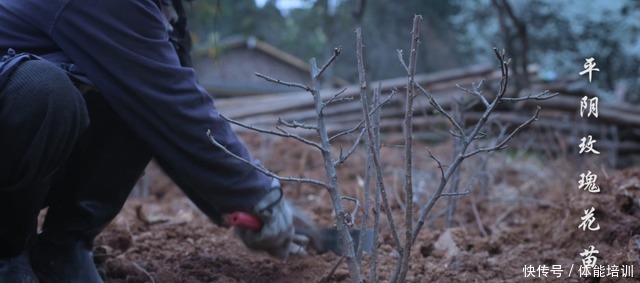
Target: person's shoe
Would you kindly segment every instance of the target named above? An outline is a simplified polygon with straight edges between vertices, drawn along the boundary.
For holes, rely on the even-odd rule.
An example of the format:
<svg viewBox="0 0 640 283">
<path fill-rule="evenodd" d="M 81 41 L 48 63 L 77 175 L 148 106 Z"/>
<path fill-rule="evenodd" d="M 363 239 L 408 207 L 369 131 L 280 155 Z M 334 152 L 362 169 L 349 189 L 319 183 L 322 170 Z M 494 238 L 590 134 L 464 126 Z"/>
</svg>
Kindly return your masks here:
<svg viewBox="0 0 640 283">
<path fill-rule="evenodd" d="M 5 283 L 37 283 L 39 282 L 31 267 L 29 260 L 29 254 L 26 252 L 24 252 L 18 256 L 11 258 L 4 258 L 0 259 L 0 282 Z"/>
<path fill-rule="evenodd" d="M 39 235 L 35 245 L 31 249 L 31 265 L 41 283 L 103 283 L 93 261 L 92 251 L 81 241 L 71 241 L 63 243 L 57 243 Z"/>
</svg>

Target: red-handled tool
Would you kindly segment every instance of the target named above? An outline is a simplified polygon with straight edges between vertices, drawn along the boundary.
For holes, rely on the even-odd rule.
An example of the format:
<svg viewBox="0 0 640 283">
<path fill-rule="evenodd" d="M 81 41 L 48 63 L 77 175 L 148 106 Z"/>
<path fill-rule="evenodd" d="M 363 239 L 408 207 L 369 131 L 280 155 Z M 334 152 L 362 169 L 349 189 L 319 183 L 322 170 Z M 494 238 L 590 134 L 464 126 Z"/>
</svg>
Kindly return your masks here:
<svg viewBox="0 0 640 283">
<path fill-rule="evenodd" d="M 250 230 L 257 231 L 261 230 L 262 224 L 259 219 L 252 215 L 248 213 L 236 211 L 230 214 L 228 218 L 229 223 L 233 226 Z"/>
</svg>

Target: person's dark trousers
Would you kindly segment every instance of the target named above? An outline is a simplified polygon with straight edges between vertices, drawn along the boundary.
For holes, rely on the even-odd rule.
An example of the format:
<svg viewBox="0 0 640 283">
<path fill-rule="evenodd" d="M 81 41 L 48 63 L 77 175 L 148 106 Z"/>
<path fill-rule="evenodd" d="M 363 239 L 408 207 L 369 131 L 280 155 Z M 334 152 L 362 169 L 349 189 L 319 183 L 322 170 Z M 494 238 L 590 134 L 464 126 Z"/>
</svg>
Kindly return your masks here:
<svg viewBox="0 0 640 283">
<path fill-rule="evenodd" d="M 137 136 L 115 113 L 98 92 L 89 92 L 84 95 L 91 122 L 88 128 L 80 138 L 67 162 L 55 176 L 47 202 L 49 209 L 40 234 L 31 252 L 31 260 L 35 271 L 43 282 L 101 282 L 92 260 L 91 253 L 93 240 L 110 222 L 118 214 L 139 177 L 152 157 L 151 151 Z"/>
<path fill-rule="evenodd" d="M 70 154 L 75 143 L 89 122 L 85 105 L 82 97 L 63 71 L 48 62 L 39 60 L 29 60 L 16 64 L 19 61 L 14 58 L 0 63 L 0 282 L 37 282 L 29 265 L 28 249 L 36 239 L 37 216 L 44 203 L 52 176 Z"/>
<path fill-rule="evenodd" d="M 100 93 L 92 92 L 81 95 L 63 71 L 44 61 L 35 60 L 22 63 L 0 87 L 0 194 L 0 282 L 36 282 L 31 266 L 42 282 L 101 282 L 91 256 L 92 241 L 120 211 L 133 186 L 151 157 L 150 151 L 105 102 Z M 41 232 L 36 238 L 37 214 L 43 206 L 50 206 Z"/>
</svg>

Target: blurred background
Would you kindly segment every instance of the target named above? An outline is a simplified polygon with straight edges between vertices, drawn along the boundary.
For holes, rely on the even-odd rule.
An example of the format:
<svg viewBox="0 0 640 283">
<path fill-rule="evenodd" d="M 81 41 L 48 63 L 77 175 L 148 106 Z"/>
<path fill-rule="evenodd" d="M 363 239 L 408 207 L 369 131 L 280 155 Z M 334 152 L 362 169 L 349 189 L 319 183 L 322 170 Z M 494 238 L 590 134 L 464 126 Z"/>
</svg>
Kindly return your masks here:
<svg viewBox="0 0 640 283">
<path fill-rule="evenodd" d="M 433 72 L 488 62 L 493 63 L 495 59 L 491 48 L 505 49 L 512 58 L 512 69 L 519 78 L 512 83 L 520 87 L 527 85 L 526 78 L 522 76 L 524 66 L 536 63 L 539 67 L 538 77 L 550 81 L 578 76 L 587 58 L 593 57 L 601 72 L 595 74 L 590 87 L 594 88 L 602 100 L 626 101 L 636 103 L 640 101 L 640 2 L 620 0 L 606 1 L 584 1 L 574 0 L 560 1 L 544 0 L 522 1 L 488 0 L 473 1 L 417 0 L 393 1 L 349 0 L 198 0 L 189 5 L 189 24 L 195 44 L 195 61 L 208 59 L 217 62 L 223 59 L 226 51 L 231 48 L 226 40 L 242 37 L 262 41 L 304 61 L 313 57 L 323 62 L 331 55 L 334 47 L 343 46 L 343 53 L 339 64 L 335 64 L 331 75 L 352 83 L 357 80 L 354 27 L 362 26 L 366 48 L 365 53 L 369 79 L 376 80 L 402 76 L 403 71 L 396 55 L 396 49 L 408 49 L 413 14 L 424 16 L 419 54 L 418 73 Z"/>
<path fill-rule="evenodd" d="M 187 3 L 189 26 L 192 34 L 194 65 L 200 83 L 218 99 L 217 104 L 225 115 L 250 125 L 272 127 L 279 119 L 309 123 L 314 122 L 313 102 L 306 96 L 296 94 L 297 89 L 275 84 L 254 75 L 258 72 L 282 80 L 304 84 L 309 84 L 309 58 L 316 58 L 320 65 L 332 56 L 335 47 L 342 47 L 340 58 L 324 73 L 323 91 L 330 93 L 345 91 L 344 96 L 358 96 L 355 27 L 362 27 L 364 46 L 364 61 L 370 92 L 379 82 L 383 93 L 404 92 L 407 74 L 399 61 L 397 50 L 406 50 L 403 59 L 407 61 L 413 15 L 422 15 L 416 79 L 448 110 L 459 104 L 466 113 L 461 119 L 467 124 L 478 120 L 484 108 L 468 104 L 480 102 L 457 86 L 468 88 L 483 81 L 479 90 L 489 97 L 498 91 L 501 76 L 493 49 L 504 50 L 511 60 L 508 97 L 524 97 L 545 92 L 559 94 L 555 98 L 545 101 L 535 100 L 518 103 L 503 103 L 492 117 L 495 122 L 512 128 L 528 119 L 537 106 L 543 107 L 540 118 L 527 135 L 513 141 L 523 151 L 543 152 L 552 157 L 573 155 L 581 138 L 591 134 L 607 154 L 606 163 L 613 167 L 624 167 L 636 164 L 634 155 L 640 152 L 640 59 L 640 2 L 620 0 L 587 2 L 575 0 L 560 1 L 544 0 L 521 1 L 497 0 L 464 1 L 424 0 L 387 1 L 357 0 L 200 0 Z M 437 118 L 428 102 L 424 100 L 415 106 L 415 130 L 419 138 L 437 142 L 448 136 L 448 126 Z M 361 121 L 358 99 L 352 103 L 341 102 L 327 109 L 329 131 L 339 132 Z M 383 107 L 383 131 L 401 134 L 403 103 L 400 95 Z M 600 112 L 598 117 L 580 115 L 581 99 L 598 99 Z M 593 58 L 596 65 L 590 83 L 588 74 L 580 75 L 588 58 Z"/>
</svg>

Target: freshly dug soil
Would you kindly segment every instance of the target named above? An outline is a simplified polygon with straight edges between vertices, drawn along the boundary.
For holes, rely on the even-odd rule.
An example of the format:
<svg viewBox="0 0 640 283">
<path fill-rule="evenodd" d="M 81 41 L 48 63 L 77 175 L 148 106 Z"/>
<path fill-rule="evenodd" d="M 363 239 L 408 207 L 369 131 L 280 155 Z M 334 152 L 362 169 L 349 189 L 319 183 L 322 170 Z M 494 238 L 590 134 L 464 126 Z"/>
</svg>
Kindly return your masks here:
<svg viewBox="0 0 640 283">
<path fill-rule="evenodd" d="M 459 197 L 448 229 L 445 209 L 451 198 L 442 198 L 433 209 L 412 250 L 412 260 L 407 282 L 533 282 L 545 279 L 525 277 L 524 267 L 561 265 L 564 273 L 558 279 L 551 272 L 545 280 L 576 282 L 636 282 L 633 278 L 582 278 L 578 274 L 578 267 L 583 263 L 581 253 L 592 245 L 598 250 L 597 265 L 640 265 L 640 167 L 614 171 L 592 163 L 566 159 L 550 160 L 527 154 L 496 154 L 483 165 L 474 160 L 462 171 L 461 192 L 472 175 L 477 177 L 471 194 Z M 150 192 L 147 196 L 129 199 L 121 213 L 96 240 L 94 250 L 96 263 L 107 282 L 316 282 L 339 258 L 331 253 L 319 255 L 312 252 L 305 258 L 296 257 L 283 261 L 247 250 L 230 229 L 218 227 L 210 222 L 155 165 L 151 164 L 147 170 L 147 178 L 150 182 Z M 316 150 L 295 141 L 254 135 L 243 135 L 245 140 L 254 153 L 267 167 L 283 176 L 325 179 L 322 162 Z M 331 226 L 334 220 L 333 209 L 328 193 L 324 189 L 303 184 L 283 184 L 288 198 L 321 225 Z M 388 146 L 383 148 L 382 157 L 396 222 L 401 228 L 403 224 L 402 202 L 402 149 Z M 419 143 L 416 147 L 414 182 L 416 189 L 415 200 L 418 207 L 425 204 L 438 182 L 439 170 Z M 358 152 L 339 169 L 342 194 L 359 198 L 362 206 L 362 183 L 366 153 Z M 382 282 L 387 281 L 395 270 L 398 256 L 387 219 L 382 215 L 377 277 Z M 577 181 L 581 172 L 588 169 L 597 174 L 601 193 L 594 194 L 578 189 Z M 584 231 L 578 228 L 585 209 L 595 208 L 596 223 L 601 226 L 599 231 Z M 343 261 L 328 282 L 349 282 L 347 266 Z M 444 160 L 450 155 L 450 145 L 432 146 L 431 151 Z M 367 279 L 372 258 L 364 255 L 362 268 Z M 634 277 L 640 278 L 640 270 L 634 269 Z M 386 144 L 395 144 L 389 137 Z M 571 278 L 567 277 L 573 264 Z M 363 216 L 358 213 L 358 224 Z"/>
</svg>

